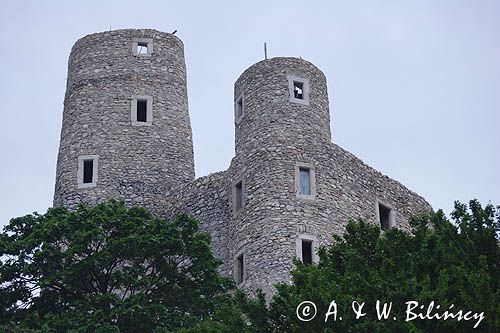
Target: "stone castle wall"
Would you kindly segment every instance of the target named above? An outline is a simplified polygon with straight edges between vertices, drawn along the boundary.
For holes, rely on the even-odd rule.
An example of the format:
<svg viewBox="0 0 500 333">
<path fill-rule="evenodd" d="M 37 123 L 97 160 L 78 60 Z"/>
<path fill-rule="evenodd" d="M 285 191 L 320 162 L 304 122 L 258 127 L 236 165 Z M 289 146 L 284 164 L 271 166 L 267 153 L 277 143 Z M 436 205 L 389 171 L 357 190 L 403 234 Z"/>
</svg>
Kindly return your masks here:
<svg viewBox="0 0 500 333">
<path fill-rule="evenodd" d="M 290 281 L 289 272 L 293 265 L 291 260 L 298 255 L 297 243 L 303 237 L 314 240 L 315 246 L 331 242 L 333 233 L 341 235 L 349 218 L 361 218 L 377 224 L 377 202 L 382 202 L 393 209 L 396 227 L 408 230 L 407 220 L 410 215 L 432 209 L 426 201 L 397 182 L 372 169 L 357 158 L 331 142 L 326 78 L 320 70 L 305 60 L 294 58 L 274 58 L 257 63 L 245 71 L 235 83 L 235 100 L 244 95 L 244 115 L 236 122 L 236 154 L 228 171 L 230 184 L 242 179 L 245 191 L 244 208 L 233 214 L 229 230 L 229 252 L 232 259 L 241 252 L 245 253 L 246 281 L 240 286 L 251 291 L 261 287 L 267 294 L 272 293 L 274 283 Z M 297 193 L 297 169 L 301 166 L 308 167 L 313 174 L 312 195 L 304 196 Z M 290 79 L 309 82 L 307 100 L 291 100 Z"/>
<path fill-rule="evenodd" d="M 71 53 L 54 203 L 71 207 L 84 200 L 91 203 L 113 198 L 123 199 L 130 205 L 143 205 L 159 216 L 170 218 L 182 212 L 199 220 L 203 229 L 211 233 L 214 252 L 222 262 L 221 271 L 224 275 L 235 275 L 237 258 L 242 256 L 244 263 L 244 280 L 239 286 L 250 293 L 260 289 L 271 295 L 277 282 L 289 282 L 294 257 L 300 256 L 301 239 L 312 240 L 314 248 L 332 241 L 332 234 L 342 234 L 349 219 L 361 218 L 379 225 L 378 204 L 391 208 L 391 225 L 409 231 L 408 219 L 411 215 L 433 209 L 425 200 L 402 185 L 370 167 L 353 155 L 331 142 L 330 117 L 326 77 L 316 66 L 299 58 L 274 58 L 258 62 L 246 70 L 236 81 L 234 89 L 235 115 L 235 153 L 228 170 L 195 179 L 191 133 L 187 108 L 185 68 L 182 42 L 172 35 L 150 30 L 121 30 L 87 36 L 76 43 Z M 133 127 L 130 122 L 130 95 L 152 95 L 154 119 L 151 126 Z M 95 187 L 78 188 L 76 179 L 78 156 L 99 154 L 99 178 Z M 135 37 L 153 39 L 154 47 L 150 56 L 131 55 L 130 46 Z M 299 168 L 308 168 L 311 178 L 311 196 L 299 193 Z M 236 183 L 243 189 L 242 208 L 235 209 Z M 296 99 L 294 85 L 301 87 L 301 95 Z"/>
<path fill-rule="evenodd" d="M 169 195 L 158 195 L 155 208 L 152 212 L 167 219 L 171 219 L 179 214 L 185 214 L 198 220 L 201 225 L 201 229 L 210 233 L 212 240 L 212 246 L 214 254 L 221 260 L 222 264 L 219 271 L 226 276 L 231 275 L 232 268 L 228 248 L 228 227 L 230 219 L 230 188 L 227 177 L 226 172 L 219 172 L 198 178 L 192 182 L 172 189 Z"/>
</svg>

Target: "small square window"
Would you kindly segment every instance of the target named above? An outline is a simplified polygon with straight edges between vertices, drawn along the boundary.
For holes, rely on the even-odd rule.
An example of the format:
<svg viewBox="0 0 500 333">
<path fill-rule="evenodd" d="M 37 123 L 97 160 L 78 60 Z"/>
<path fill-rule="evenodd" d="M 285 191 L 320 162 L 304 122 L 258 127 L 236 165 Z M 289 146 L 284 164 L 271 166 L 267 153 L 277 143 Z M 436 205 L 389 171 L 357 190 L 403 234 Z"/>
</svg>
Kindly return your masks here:
<svg viewBox="0 0 500 333">
<path fill-rule="evenodd" d="M 241 120 L 244 115 L 244 107 L 245 109 L 244 101 L 244 97 L 242 93 L 237 99 L 235 103 L 235 122 L 238 124 Z"/>
<path fill-rule="evenodd" d="M 97 186 L 98 174 L 97 175 L 98 169 L 98 155 L 87 155 L 78 157 L 77 174 L 77 182 L 78 188 L 86 188 L 93 187 Z"/>
<path fill-rule="evenodd" d="M 319 263 L 319 258 L 317 254 L 318 241 L 315 235 L 306 234 L 302 234 L 297 237 L 296 242 L 296 254 L 299 259 L 305 264 Z"/>
<path fill-rule="evenodd" d="M 151 126 L 153 119 L 153 114 L 152 105 L 153 101 L 151 96 L 132 96 L 131 109 L 131 120 L 132 126 Z"/>
<path fill-rule="evenodd" d="M 297 77 L 298 76 L 288 75 L 289 89 L 289 102 L 296 103 L 305 105 L 309 105 L 310 85 L 308 79 Z"/>
<path fill-rule="evenodd" d="M 294 98 L 299 99 L 304 99 L 303 88 L 304 83 L 302 82 L 297 81 L 293 81 L 294 89 Z"/>
<path fill-rule="evenodd" d="M 146 42 L 138 42 L 137 45 L 136 53 L 139 54 L 148 54 L 148 43 Z"/>
<path fill-rule="evenodd" d="M 245 276 L 244 256 L 242 252 L 236 259 L 235 272 L 235 278 L 238 285 L 239 285 L 244 282 Z"/>
<path fill-rule="evenodd" d="M 302 262 L 305 264 L 312 264 L 313 260 L 313 250 L 312 246 L 313 242 L 312 240 L 302 239 Z"/>
<path fill-rule="evenodd" d="M 132 44 L 132 54 L 136 56 L 151 56 L 151 55 L 153 51 L 153 39 L 151 38 L 134 38 Z"/>
</svg>

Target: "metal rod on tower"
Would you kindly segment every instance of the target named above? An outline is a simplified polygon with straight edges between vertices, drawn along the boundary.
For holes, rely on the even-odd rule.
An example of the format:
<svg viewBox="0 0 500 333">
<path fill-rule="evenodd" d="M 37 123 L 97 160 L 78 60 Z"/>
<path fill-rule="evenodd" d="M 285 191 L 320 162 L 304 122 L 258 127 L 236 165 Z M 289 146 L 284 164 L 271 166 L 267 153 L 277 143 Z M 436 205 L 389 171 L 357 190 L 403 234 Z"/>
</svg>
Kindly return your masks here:
<svg viewBox="0 0 500 333">
<path fill-rule="evenodd" d="M 264 43 L 264 48 L 265 60 L 269 59 L 267 57 L 267 45 L 265 41 Z"/>
</svg>

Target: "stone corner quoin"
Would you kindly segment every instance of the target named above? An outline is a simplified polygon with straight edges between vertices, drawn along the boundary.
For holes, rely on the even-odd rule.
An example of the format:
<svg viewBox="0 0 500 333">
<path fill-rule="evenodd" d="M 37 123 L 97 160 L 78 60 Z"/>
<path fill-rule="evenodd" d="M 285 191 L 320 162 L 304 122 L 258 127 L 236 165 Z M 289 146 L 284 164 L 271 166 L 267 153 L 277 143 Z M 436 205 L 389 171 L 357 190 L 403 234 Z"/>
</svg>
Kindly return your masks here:
<svg viewBox="0 0 500 333">
<path fill-rule="evenodd" d="M 142 205 L 160 217 L 171 217 L 178 213 L 185 213 L 199 220 L 203 229 L 211 233 L 214 252 L 222 261 L 221 273 L 235 278 L 239 286 L 251 294 L 261 288 L 269 297 L 274 291 L 273 284 L 290 281 L 293 257 L 309 262 L 318 259 L 313 252 L 319 245 L 331 242 L 333 234 L 342 234 L 349 218 L 362 218 L 385 229 L 394 227 L 409 231 L 408 218 L 412 215 L 433 209 L 423 198 L 389 177 L 383 175 L 331 141 L 329 105 L 325 75 L 313 64 L 300 58 L 278 57 L 260 61 L 243 72 L 234 84 L 235 154 L 228 169 L 195 179 L 192 134 L 188 109 L 186 73 L 183 42 L 174 35 L 150 29 L 125 29 L 92 34 L 79 39 L 72 48 L 69 59 L 67 84 L 57 165 L 54 205 L 73 208 L 82 202 L 93 204 L 113 198 L 124 200 L 128 206 Z"/>
</svg>

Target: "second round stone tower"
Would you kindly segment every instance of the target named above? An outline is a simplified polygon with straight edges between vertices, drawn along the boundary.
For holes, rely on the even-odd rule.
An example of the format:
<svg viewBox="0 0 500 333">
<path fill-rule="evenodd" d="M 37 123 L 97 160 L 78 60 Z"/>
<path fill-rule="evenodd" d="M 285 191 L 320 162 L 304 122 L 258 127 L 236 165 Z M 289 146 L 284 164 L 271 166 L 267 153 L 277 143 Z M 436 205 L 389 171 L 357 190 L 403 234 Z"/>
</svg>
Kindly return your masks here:
<svg viewBox="0 0 500 333">
<path fill-rule="evenodd" d="M 180 39 L 171 34 L 152 30 L 126 29 L 88 35 L 77 41 L 72 49 L 69 60 L 67 84 L 57 168 L 54 204 L 72 207 L 81 202 L 94 203 L 112 198 L 125 200 L 129 204 L 140 205 L 154 208 L 154 198 L 175 186 L 194 180 L 194 163 L 192 137 L 188 108 L 185 61 L 183 45 Z"/>
<path fill-rule="evenodd" d="M 316 191 L 316 181 L 323 180 L 325 160 L 330 159 L 325 152 L 331 140 L 326 76 L 314 65 L 304 59 L 279 57 L 258 62 L 246 70 L 235 83 L 235 144 L 236 154 L 228 171 L 233 190 L 232 217 L 229 232 L 229 255 L 234 258 L 233 271 L 239 286 L 249 291 L 261 289 L 269 295 L 273 293 L 275 283 L 289 281 L 294 257 L 299 256 L 297 250 L 303 243 L 313 247 L 309 253 L 314 256 L 314 249 L 321 239 L 314 226 L 332 224 L 327 216 L 320 216 L 327 206 L 324 195 L 318 198 Z M 314 177 L 314 173 L 321 171 L 321 177 Z"/>
</svg>

